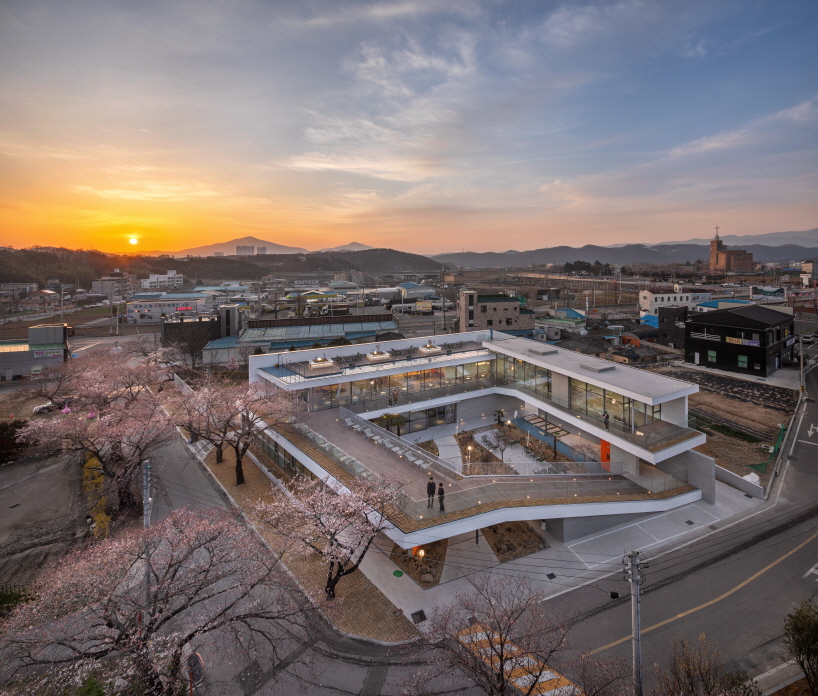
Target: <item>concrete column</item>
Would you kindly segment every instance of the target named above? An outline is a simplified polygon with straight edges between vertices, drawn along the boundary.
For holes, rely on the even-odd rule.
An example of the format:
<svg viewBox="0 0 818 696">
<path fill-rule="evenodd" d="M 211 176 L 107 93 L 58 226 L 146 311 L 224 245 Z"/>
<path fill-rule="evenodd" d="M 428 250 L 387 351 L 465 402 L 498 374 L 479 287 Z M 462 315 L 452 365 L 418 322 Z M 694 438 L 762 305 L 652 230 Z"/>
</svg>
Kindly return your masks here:
<svg viewBox="0 0 818 696">
<path fill-rule="evenodd" d="M 677 424 L 682 424 L 687 420 L 688 414 L 688 410 L 687 397 L 685 396 L 661 404 L 661 419 L 667 422 Z"/>
<path fill-rule="evenodd" d="M 552 382 L 551 386 L 552 390 L 552 395 L 557 401 L 570 402 L 570 378 L 567 376 L 556 372 L 552 372 Z"/>
<path fill-rule="evenodd" d="M 611 473 L 629 473 L 633 475 L 639 475 L 640 471 L 639 463 L 639 459 L 636 455 L 629 453 L 613 444 L 610 445 L 611 462 Z M 621 467 L 621 471 L 614 470 Z"/>
</svg>

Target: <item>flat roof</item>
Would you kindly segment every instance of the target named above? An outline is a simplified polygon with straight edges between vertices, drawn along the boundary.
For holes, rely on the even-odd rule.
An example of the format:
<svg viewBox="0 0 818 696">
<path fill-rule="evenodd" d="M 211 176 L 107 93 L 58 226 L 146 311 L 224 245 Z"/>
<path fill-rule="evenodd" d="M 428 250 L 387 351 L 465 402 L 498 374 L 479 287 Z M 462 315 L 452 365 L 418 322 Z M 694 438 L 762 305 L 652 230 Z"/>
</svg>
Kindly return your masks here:
<svg viewBox="0 0 818 696">
<path fill-rule="evenodd" d="M 698 392 L 698 385 L 606 360 L 579 353 L 523 337 L 511 337 L 495 331 L 493 339 L 484 341 L 483 345 L 491 350 L 508 355 L 603 388 L 610 389 L 619 393 L 650 404 L 657 404 Z M 533 350 L 548 352 L 544 355 L 529 352 Z"/>
</svg>

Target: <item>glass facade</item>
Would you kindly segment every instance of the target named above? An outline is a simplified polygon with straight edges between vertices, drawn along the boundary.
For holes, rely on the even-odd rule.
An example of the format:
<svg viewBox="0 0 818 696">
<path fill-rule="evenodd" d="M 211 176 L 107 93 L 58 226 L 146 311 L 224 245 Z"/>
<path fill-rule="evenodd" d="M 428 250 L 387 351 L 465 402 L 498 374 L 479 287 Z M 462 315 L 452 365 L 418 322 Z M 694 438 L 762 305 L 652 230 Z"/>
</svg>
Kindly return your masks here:
<svg viewBox="0 0 818 696">
<path fill-rule="evenodd" d="M 453 403 L 433 408 L 412 411 L 405 415 L 409 418 L 409 428 L 408 432 L 416 432 L 440 425 L 455 423 L 457 419 L 456 412 L 457 403 Z"/>
<path fill-rule="evenodd" d="M 489 360 L 457 366 L 450 366 L 381 377 L 372 377 L 351 382 L 312 388 L 312 403 L 311 410 L 320 410 L 364 402 L 382 400 L 386 402 L 383 406 L 391 406 L 401 402 L 401 397 L 418 394 L 456 385 L 486 381 L 486 386 L 491 386 L 489 382 L 492 377 L 492 361 Z"/>
<path fill-rule="evenodd" d="M 572 378 L 570 382 L 571 398 L 571 407 L 575 410 L 601 418 L 607 412 L 611 421 L 627 428 L 638 426 L 661 418 L 661 405 L 653 406 L 637 401 L 618 393 Z"/>
<path fill-rule="evenodd" d="M 261 433 L 257 438 L 257 443 L 267 456 L 286 474 L 292 478 L 301 477 L 314 480 L 316 476 L 274 440 L 264 433 Z"/>
<path fill-rule="evenodd" d="M 568 407 L 598 419 L 607 411 L 612 422 L 626 429 L 661 419 L 661 406 L 651 406 L 618 393 L 577 379 L 570 379 L 570 404 L 560 399 L 552 399 L 552 371 L 523 360 L 498 354 L 495 359 L 386 376 L 377 376 L 355 381 L 311 388 L 310 393 L 309 409 L 315 411 L 370 402 L 369 411 L 445 396 L 455 396 L 459 393 L 497 385 L 518 387 L 556 403 L 559 407 Z M 453 414 L 439 413 L 439 409 L 420 409 L 409 413 L 409 431 L 413 432 L 444 423 L 456 422 Z"/>
<path fill-rule="evenodd" d="M 549 399 L 551 395 L 551 371 L 519 359 L 499 355 L 494 362 L 496 379 L 498 384 L 516 386 L 528 389 Z"/>
</svg>

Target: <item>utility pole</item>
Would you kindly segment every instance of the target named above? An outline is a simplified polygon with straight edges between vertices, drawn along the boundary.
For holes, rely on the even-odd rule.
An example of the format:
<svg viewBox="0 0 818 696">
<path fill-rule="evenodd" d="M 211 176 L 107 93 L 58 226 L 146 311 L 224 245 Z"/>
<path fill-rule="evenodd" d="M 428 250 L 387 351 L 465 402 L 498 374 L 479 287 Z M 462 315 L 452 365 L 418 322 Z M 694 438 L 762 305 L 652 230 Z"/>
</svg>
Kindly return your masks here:
<svg viewBox="0 0 818 696">
<path fill-rule="evenodd" d="M 149 529 L 151 521 L 151 514 L 152 500 L 150 496 L 150 460 L 147 459 L 142 462 L 143 484 L 143 527 L 145 530 Z M 151 598 L 150 587 L 150 576 L 149 547 L 146 539 L 145 546 L 144 571 L 144 579 L 145 601 L 144 608 L 145 616 L 140 616 L 140 623 L 143 627 L 146 620 L 147 622 L 147 613 Z"/>
<path fill-rule="evenodd" d="M 802 337 L 803 336 L 799 335 L 799 352 L 800 374 L 800 390 L 802 393 L 805 392 L 803 356 L 803 346 Z"/>
<path fill-rule="evenodd" d="M 634 692 L 634 696 L 642 696 L 643 692 L 642 675 L 642 664 L 640 614 L 640 588 L 645 579 L 640 569 L 649 567 L 647 563 L 639 561 L 639 552 L 634 549 L 623 559 L 623 563 L 625 574 L 631 576 L 627 579 L 630 583 L 632 626 L 632 669 Z"/>
</svg>

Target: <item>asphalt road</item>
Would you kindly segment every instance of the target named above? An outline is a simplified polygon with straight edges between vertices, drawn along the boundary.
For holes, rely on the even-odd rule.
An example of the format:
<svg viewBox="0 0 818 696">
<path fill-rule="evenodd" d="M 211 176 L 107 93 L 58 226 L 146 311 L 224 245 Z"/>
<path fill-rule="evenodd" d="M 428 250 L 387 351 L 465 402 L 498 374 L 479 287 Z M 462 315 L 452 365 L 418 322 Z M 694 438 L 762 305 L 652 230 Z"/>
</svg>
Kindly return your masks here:
<svg viewBox="0 0 818 696">
<path fill-rule="evenodd" d="M 790 458 L 770 496 L 771 505 L 732 526 L 714 530 L 698 540 L 652 560 L 643 585 L 642 615 L 644 676 L 646 689 L 653 685 L 653 663 L 665 661 L 671 639 L 686 636 L 694 640 L 702 633 L 721 650 L 728 669 L 740 669 L 756 677 L 781 663 L 782 623 L 789 612 L 804 599 L 814 599 L 818 590 L 818 472 L 818 402 L 811 398 L 799 411 L 784 454 Z M 553 600 L 555 605 L 567 605 L 580 614 L 572 632 L 576 641 L 601 657 L 631 658 L 631 611 L 628 585 L 619 574 Z M 808 395 L 818 396 L 818 371 L 810 370 L 806 377 Z M 611 601 L 608 590 L 617 589 L 623 598 Z"/>
</svg>

